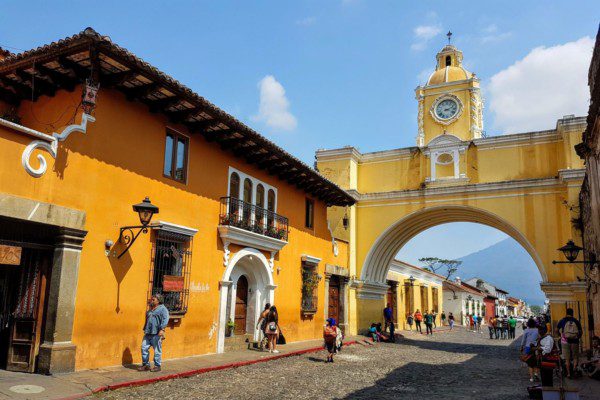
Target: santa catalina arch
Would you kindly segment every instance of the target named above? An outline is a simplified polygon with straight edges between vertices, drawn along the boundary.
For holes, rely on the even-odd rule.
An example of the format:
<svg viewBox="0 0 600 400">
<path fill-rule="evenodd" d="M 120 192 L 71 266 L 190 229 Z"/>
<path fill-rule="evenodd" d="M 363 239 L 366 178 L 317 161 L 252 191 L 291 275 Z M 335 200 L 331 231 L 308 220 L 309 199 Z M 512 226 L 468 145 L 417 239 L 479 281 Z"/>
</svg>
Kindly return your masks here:
<svg viewBox="0 0 600 400">
<path fill-rule="evenodd" d="M 567 302 L 578 302 L 585 309 L 585 285 L 577 279 L 578 270 L 571 266 L 553 265 L 551 260 L 563 257 L 555 250 L 571 238 L 581 243 L 581 232 L 577 229 L 579 214 L 579 193 L 584 174 L 583 164 L 574 149 L 586 127 L 584 117 L 566 116 L 557 121 L 547 121 L 554 129 L 486 137 L 483 128 L 483 103 L 479 79 L 462 66 L 463 53 L 453 45 L 447 45 L 437 55 L 436 67 L 425 85 L 415 89 L 418 112 L 418 130 L 414 147 L 364 153 L 353 147 L 316 151 L 317 165 L 320 172 L 352 194 L 358 202 L 349 209 L 332 207 L 329 211 L 330 227 L 336 237 L 349 242 L 351 283 L 349 310 L 352 333 L 360 331 L 372 321 L 379 320 L 388 286 L 386 280 L 390 264 L 403 245 L 420 232 L 439 224 L 458 221 L 481 223 L 501 230 L 519 242 L 531 256 L 540 272 L 542 289 L 550 301 L 553 320 L 560 318 Z M 343 222 L 346 217 L 348 221 L 346 229 Z"/>
</svg>

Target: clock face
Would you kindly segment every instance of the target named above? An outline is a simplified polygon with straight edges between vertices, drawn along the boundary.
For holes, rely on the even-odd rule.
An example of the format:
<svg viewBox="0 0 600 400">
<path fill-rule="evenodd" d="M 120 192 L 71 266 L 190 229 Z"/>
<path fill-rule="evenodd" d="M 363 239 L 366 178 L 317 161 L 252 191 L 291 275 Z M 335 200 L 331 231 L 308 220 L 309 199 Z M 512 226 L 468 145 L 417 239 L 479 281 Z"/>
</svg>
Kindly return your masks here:
<svg viewBox="0 0 600 400">
<path fill-rule="evenodd" d="M 458 110 L 458 106 L 457 102 L 451 99 L 445 99 L 438 103 L 435 109 L 435 112 L 438 118 L 446 120 L 453 117 L 457 114 Z"/>
</svg>

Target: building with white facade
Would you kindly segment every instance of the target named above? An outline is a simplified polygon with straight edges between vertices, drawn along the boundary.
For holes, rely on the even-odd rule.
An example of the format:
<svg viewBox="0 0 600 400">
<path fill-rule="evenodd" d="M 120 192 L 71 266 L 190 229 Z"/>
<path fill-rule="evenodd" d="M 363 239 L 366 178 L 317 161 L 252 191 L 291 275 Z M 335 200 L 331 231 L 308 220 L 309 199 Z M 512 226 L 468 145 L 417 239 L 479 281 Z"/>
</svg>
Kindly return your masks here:
<svg viewBox="0 0 600 400">
<path fill-rule="evenodd" d="M 468 315 L 483 316 L 485 312 L 484 299 L 485 295 L 483 292 L 470 285 L 463 283 L 458 276 L 454 281 L 443 281 L 444 310 L 447 314 L 452 313 L 455 318 L 455 322 L 462 325 L 466 324 Z"/>
<path fill-rule="evenodd" d="M 474 277 L 464 281 L 468 284 L 480 290 L 485 294 L 489 294 L 497 298 L 495 306 L 495 314 L 501 316 L 508 315 L 507 298 L 508 292 L 504 290 L 499 288 L 492 284 L 478 277 Z"/>
</svg>

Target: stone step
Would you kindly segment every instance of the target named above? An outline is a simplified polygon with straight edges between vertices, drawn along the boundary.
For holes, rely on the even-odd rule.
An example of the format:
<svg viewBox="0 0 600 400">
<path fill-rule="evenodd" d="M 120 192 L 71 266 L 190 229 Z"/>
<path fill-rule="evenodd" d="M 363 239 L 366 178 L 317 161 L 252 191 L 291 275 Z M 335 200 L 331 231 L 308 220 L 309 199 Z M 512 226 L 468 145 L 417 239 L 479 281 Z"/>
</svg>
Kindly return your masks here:
<svg viewBox="0 0 600 400">
<path fill-rule="evenodd" d="M 225 337 L 224 350 L 226 352 L 245 350 L 249 349 L 251 344 L 253 341 L 253 336 L 248 334 L 244 335 L 236 335 L 229 337 Z"/>
</svg>

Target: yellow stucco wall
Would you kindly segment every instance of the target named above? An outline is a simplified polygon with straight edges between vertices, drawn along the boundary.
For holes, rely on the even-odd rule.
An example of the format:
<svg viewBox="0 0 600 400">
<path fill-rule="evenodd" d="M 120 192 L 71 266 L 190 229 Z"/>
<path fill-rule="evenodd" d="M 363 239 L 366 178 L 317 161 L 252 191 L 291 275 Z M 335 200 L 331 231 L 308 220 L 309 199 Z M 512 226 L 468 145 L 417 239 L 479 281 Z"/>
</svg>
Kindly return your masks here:
<svg viewBox="0 0 600 400">
<path fill-rule="evenodd" d="M 188 311 L 178 324 L 168 328 L 164 351 L 165 359 L 215 352 L 219 313 L 219 282 L 223 276 L 223 247 L 217 231 L 219 220 L 219 197 L 227 195 L 228 167 L 232 166 L 278 189 L 277 212 L 290 220 L 289 242 L 275 258 L 275 302 L 279 310 L 281 327 L 289 342 L 321 337 L 324 314 L 324 282 L 319 283 L 319 308 L 313 318 L 302 318 L 300 312 L 301 280 L 301 255 L 306 254 L 320 258 L 318 272 L 323 276 L 326 263 L 347 267 L 348 245 L 338 240 L 339 256 L 334 256 L 327 224 L 325 203 L 315 199 L 315 229 L 304 228 L 305 192 L 247 163 L 198 136 L 191 136 L 187 185 L 176 182 L 162 175 L 166 127 L 172 127 L 186 134 L 184 127 L 171 125 L 162 115 L 150 113 L 143 104 L 128 102 L 121 93 L 101 88 L 95 114 L 96 122 L 89 124 L 86 134 L 74 133 L 60 145 L 56 160 L 45 154 L 50 166 L 45 175 L 36 179 L 27 174 L 21 164 L 21 153 L 33 138 L 0 127 L 0 192 L 85 211 L 87 235 L 81 255 L 72 342 L 77 346 L 76 369 L 83 369 L 138 361 L 148 291 L 151 260 L 151 234 L 140 236 L 128 253 L 121 259 L 105 256 L 104 242 L 109 239 L 117 242 L 120 226 L 139 224 L 131 206 L 147 196 L 161 209 L 154 219 L 198 229 L 192 246 L 191 289 Z M 24 101 L 19 109 L 23 125 L 46 132 L 51 128 L 41 123 L 54 121 L 57 132 L 66 125 L 80 99 L 80 91 L 69 93 L 60 90 L 53 98 L 43 97 L 33 105 Z"/>
</svg>

